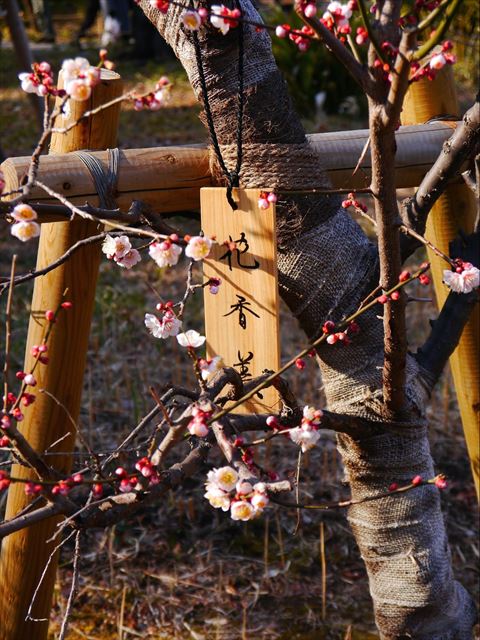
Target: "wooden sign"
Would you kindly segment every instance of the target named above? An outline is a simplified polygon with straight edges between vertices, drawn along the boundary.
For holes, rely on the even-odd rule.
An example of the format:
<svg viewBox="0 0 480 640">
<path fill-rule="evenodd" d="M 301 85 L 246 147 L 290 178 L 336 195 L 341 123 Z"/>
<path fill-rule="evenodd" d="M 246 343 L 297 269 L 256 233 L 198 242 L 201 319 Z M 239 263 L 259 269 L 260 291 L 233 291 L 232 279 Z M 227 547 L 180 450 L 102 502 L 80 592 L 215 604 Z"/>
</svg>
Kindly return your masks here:
<svg viewBox="0 0 480 640">
<path fill-rule="evenodd" d="M 217 243 L 213 245 L 210 256 L 204 262 L 204 276 L 220 278 L 222 282 L 217 294 L 213 295 L 205 287 L 205 319 L 207 343 L 207 357 L 222 356 L 226 366 L 235 367 L 245 382 L 263 373 L 265 369 L 278 370 L 280 364 L 275 209 L 274 203 L 266 210 L 259 209 L 258 202 L 261 191 L 257 189 L 235 189 L 233 194 L 239 208 L 234 212 L 227 201 L 225 188 L 201 188 L 201 225 L 206 236 L 216 235 Z M 241 413 L 264 413 L 275 412 L 279 407 L 279 398 L 276 390 L 269 388 L 237 409 Z M 236 243 L 230 247 L 223 242 Z"/>
</svg>

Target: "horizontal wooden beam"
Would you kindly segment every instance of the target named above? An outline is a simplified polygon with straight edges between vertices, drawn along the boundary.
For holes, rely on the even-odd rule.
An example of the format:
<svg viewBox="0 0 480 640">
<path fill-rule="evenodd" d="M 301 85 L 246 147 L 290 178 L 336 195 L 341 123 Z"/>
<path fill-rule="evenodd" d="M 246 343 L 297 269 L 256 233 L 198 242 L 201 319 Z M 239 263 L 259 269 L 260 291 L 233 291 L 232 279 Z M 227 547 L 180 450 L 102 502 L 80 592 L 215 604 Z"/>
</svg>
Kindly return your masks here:
<svg viewBox="0 0 480 640">
<path fill-rule="evenodd" d="M 209 165 L 209 152 L 206 146 L 194 145 L 122 150 L 120 156 L 117 204 L 125 212 L 133 200 L 144 200 L 157 212 L 164 213 L 199 209 L 200 200 L 199 188 L 211 185 Z M 434 121 L 429 124 L 399 127 L 396 136 L 398 150 L 396 160 L 396 179 L 398 188 L 416 187 L 436 158 L 443 144 L 451 135 L 456 122 Z M 368 150 L 358 172 L 352 177 L 353 171 L 368 139 L 368 129 L 354 131 L 321 133 L 308 136 L 309 140 L 324 160 L 324 164 L 334 187 L 351 190 L 369 186 L 371 162 Z M 38 178 L 53 189 L 63 194 L 77 205 L 90 204 L 96 206 L 98 201 L 92 179 L 84 164 L 74 153 L 67 154 L 42 156 Z M 29 157 L 8 158 L 1 166 L 5 176 L 7 192 L 21 186 L 29 164 Z M 39 189 L 35 189 L 29 198 L 29 202 L 52 203 L 52 199 Z M 106 165 L 107 151 L 98 151 L 93 154 Z"/>
</svg>

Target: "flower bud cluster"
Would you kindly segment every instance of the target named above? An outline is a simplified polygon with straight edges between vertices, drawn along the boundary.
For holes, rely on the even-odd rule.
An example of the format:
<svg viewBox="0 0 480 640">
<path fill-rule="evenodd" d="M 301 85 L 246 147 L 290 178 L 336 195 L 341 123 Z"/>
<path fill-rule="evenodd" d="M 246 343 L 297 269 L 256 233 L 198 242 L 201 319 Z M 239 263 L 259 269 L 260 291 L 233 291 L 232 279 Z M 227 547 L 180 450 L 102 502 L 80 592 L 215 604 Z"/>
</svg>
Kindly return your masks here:
<svg viewBox="0 0 480 640">
<path fill-rule="evenodd" d="M 187 428 L 190 434 L 199 437 L 205 437 L 209 432 L 209 428 L 207 423 L 213 413 L 213 409 L 209 403 L 203 403 L 202 405 L 198 404 L 194 405 L 191 412 L 192 418 L 187 426 Z"/>
<path fill-rule="evenodd" d="M 277 202 L 278 198 L 276 194 L 272 192 L 261 192 L 258 201 L 258 209 L 265 210 L 269 208 L 271 203 L 275 204 Z"/>
<path fill-rule="evenodd" d="M 365 213 L 369 210 L 366 205 L 358 200 L 357 200 L 354 192 L 350 192 L 345 200 L 342 201 L 342 207 L 346 209 L 352 206 L 357 209 Z"/>
<path fill-rule="evenodd" d="M 320 20 L 329 30 L 336 34 L 341 42 L 346 42 L 346 36 L 351 33 L 350 20 L 353 12 L 357 7 L 355 0 L 350 0 L 347 4 L 343 4 L 337 1 L 333 1 L 328 4 L 327 9 Z"/>
<path fill-rule="evenodd" d="M 359 325 L 354 320 L 342 331 L 336 331 L 335 323 L 331 321 L 326 321 L 322 327 L 322 332 L 327 335 L 326 342 L 331 345 L 335 344 L 339 342 L 345 345 L 351 344 L 351 336 L 359 333 L 360 329 Z"/>
<path fill-rule="evenodd" d="M 453 45 L 452 41 L 447 40 L 442 43 L 440 50 L 437 48 L 435 53 L 432 55 L 427 64 L 421 64 L 418 62 L 413 62 L 411 66 L 412 75 L 411 76 L 410 81 L 417 81 L 425 77 L 429 80 L 433 80 L 437 74 L 444 66 L 455 64 L 457 60 L 456 56 L 451 52 Z"/>
<path fill-rule="evenodd" d="M 157 485 L 160 481 L 160 477 L 156 468 L 148 457 L 144 457 L 137 461 L 135 465 L 135 469 L 140 472 L 143 477 L 148 479 L 149 486 Z"/>
<path fill-rule="evenodd" d="M 136 111 L 140 111 L 145 109 L 153 111 L 159 110 L 169 100 L 172 85 L 166 76 L 162 76 L 156 84 L 154 91 L 151 92 L 145 95 L 138 95 L 133 97 L 133 106 Z"/>
<path fill-rule="evenodd" d="M 240 480 L 238 473 L 233 467 L 225 466 L 208 472 L 207 477 L 205 497 L 212 507 L 221 509 L 226 512 L 230 510 L 231 519 L 236 520 L 247 521 L 260 516 L 269 502 L 266 485 L 262 482 L 252 484 L 248 481 Z"/>
<path fill-rule="evenodd" d="M 32 72 L 28 73 L 29 72 L 20 73 L 18 77 L 21 83 L 21 88 L 28 93 L 33 93 L 39 96 L 56 95 L 60 95 L 65 92 L 58 91 L 54 84 L 53 73 L 50 65 L 48 62 L 32 63 Z"/>
<path fill-rule="evenodd" d="M 226 35 L 230 29 L 238 26 L 238 18 L 242 16 L 240 9 L 237 8 L 233 9 L 228 8 L 222 4 L 223 5 L 211 5 L 210 22 L 214 27 L 220 30 L 223 35 Z"/>
<path fill-rule="evenodd" d="M 166 14 L 168 10 L 169 6 L 169 1 L 167 0 L 149 0 L 149 4 L 150 4 L 152 8 L 159 10 L 161 13 Z M 139 0 L 135 0 L 136 3 Z"/>
</svg>

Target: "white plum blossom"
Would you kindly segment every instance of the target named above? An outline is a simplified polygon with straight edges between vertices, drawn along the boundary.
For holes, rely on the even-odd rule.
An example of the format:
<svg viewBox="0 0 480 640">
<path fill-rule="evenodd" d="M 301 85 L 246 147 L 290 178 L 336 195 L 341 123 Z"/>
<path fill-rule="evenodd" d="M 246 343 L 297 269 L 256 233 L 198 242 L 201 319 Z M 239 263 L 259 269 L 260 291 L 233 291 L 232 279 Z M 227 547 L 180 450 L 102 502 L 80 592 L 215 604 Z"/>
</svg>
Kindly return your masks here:
<svg viewBox="0 0 480 640">
<path fill-rule="evenodd" d="M 141 256 L 137 249 L 132 249 L 120 258 L 115 259 L 115 262 L 120 266 L 127 269 L 130 269 L 141 260 Z"/>
<path fill-rule="evenodd" d="M 238 481 L 238 473 L 233 467 L 225 466 L 217 469 L 214 469 L 208 473 L 207 477 L 210 484 L 214 484 L 223 490 L 229 492 L 234 490 Z"/>
<path fill-rule="evenodd" d="M 88 60 L 82 57 L 63 60 L 62 68 L 64 83 L 64 88 L 66 92 L 72 99 L 80 101 L 86 100 L 90 97 L 92 88 L 100 82 L 100 69 L 96 67 L 91 66 Z"/>
<path fill-rule="evenodd" d="M 74 100 L 81 102 L 89 99 L 91 94 L 91 87 L 86 84 L 82 79 L 76 79 L 69 82 L 67 91 L 68 95 Z"/>
<path fill-rule="evenodd" d="M 166 311 L 161 321 L 153 314 L 145 314 L 145 324 L 147 328 L 152 334 L 154 337 L 158 338 L 165 339 L 171 336 L 176 336 L 180 331 L 182 327 L 182 322 L 178 320 L 172 311 Z"/>
<path fill-rule="evenodd" d="M 162 242 L 153 242 L 149 247 L 149 255 L 161 269 L 168 266 L 175 266 L 178 262 L 180 256 L 182 252 L 182 248 L 177 244 L 167 241 Z"/>
<path fill-rule="evenodd" d="M 260 512 L 269 504 L 269 499 L 266 493 L 255 492 L 251 499 L 251 503 L 255 510 Z"/>
<path fill-rule="evenodd" d="M 189 330 L 185 332 L 177 335 L 177 340 L 180 345 L 184 347 L 191 348 L 196 348 L 202 346 L 206 340 L 205 336 L 200 335 L 197 331 L 193 330 Z"/>
<path fill-rule="evenodd" d="M 224 5 L 212 5 L 211 10 L 210 23 L 216 28 L 220 30 L 223 35 L 227 34 L 230 28 L 230 23 L 225 20 L 222 16 L 229 14 L 225 12 L 226 8 Z"/>
<path fill-rule="evenodd" d="M 17 222 L 28 221 L 32 221 L 37 219 L 37 213 L 29 204 L 22 203 L 15 206 L 10 214 Z"/>
<path fill-rule="evenodd" d="M 349 4 L 344 5 L 337 1 L 331 1 L 327 7 L 327 11 L 323 14 L 323 18 L 326 19 L 333 17 L 336 27 L 339 28 L 347 27 L 349 25 L 349 21 L 352 16 L 352 11 L 348 5 Z"/>
<path fill-rule="evenodd" d="M 255 509 L 249 501 L 240 500 L 238 501 L 234 501 L 231 505 L 230 511 L 232 520 L 236 520 L 247 521 L 255 517 L 256 513 Z"/>
<path fill-rule="evenodd" d="M 128 237 L 126 236 L 113 237 L 108 234 L 102 244 L 102 251 L 109 259 L 113 259 L 117 260 L 122 258 L 132 249 L 130 241 Z"/>
<path fill-rule="evenodd" d="M 41 95 L 38 91 L 40 85 L 34 81 L 35 77 L 32 73 L 23 72 L 17 75 L 21 83 L 22 90 L 28 93 L 36 93 L 37 95 Z"/>
<path fill-rule="evenodd" d="M 183 14 L 181 19 L 183 25 L 187 30 L 192 31 L 197 31 L 200 27 L 202 23 L 201 17 L 197 11 L 189 10 Z"/>
<path fill-rule="evenodd" d="M 225 512 L 229 510 L 231 502 L 231 498 L 228 494 L 218 487 L 214 486 L 207 486 L 207 490 L 204 496 L 209 502 L 212 507 L 216 508 L 220 508 Z"/>
<path fill-rule="evenodd" d="M 463 269 L 461 272 L 449 270 L 444 270 L 443 275 L 443 282 L 453 291 L 457 293 L 469 293 L 480 286 L 480 270 L 470 263 L 463 263 Z"/>
<path fill-rule="evenodd" d="M 209 430 L 207 425 L 205 422 L 198 420 L 194 419 L 188 424 L 187 428 L 190 434 L 199 437 L 204 437 L 208 434 Z"/>
<path fill-rule="evenodd" d="M 304 453 L 315 446 L 320 437 L 320 433 L 310 425 L 306 424 L 299 427 L 289 430 L 290 439 L 296 444 L 300 446 L 303 453 Z"/>
<path fill-rule="evenodd" d="M 35 73 L 24 72 L 17 75 L 21 83 L 22 90 L 28 93 L 34 93 L 39 96 L 43 96 L 47 95 L 48 91 L 48 87 L 37 77 Z"/>
<path fill-rule="evenodd" d="M 221 356 L 216 356 L 209 360 L 202 359 L 199 363 L 199 367 L 201 372 L 202 379 L 207 381 L 217 372 L 224 366 L 224 362 Z"/>
<path fill-rule="evenodd" d="M 62 64 L 62 68 L 63 77 L 65 82 L 81 77 L 86 73 L 90 66 L 88 59 L 81 57 L 77 57 L 74 59 L 65 59 Z"/>
<path fill-rule="evenodd" d="M 39 224 L 34 221 L 21 221 L 12 225 L 11 230 L 11 234 L 15 237 L 23 242 L 25 242 L 31 239 L 40 235 L 40 228 Z"/>
<path fill-rule="evenodd" d="M 247 480 L 240 480 L 237 472 L 234 468 L 227 466 L 218 469 L 214 469 L 208 472 L 207 477 L 205 497 L 209 500 L 210 504 L 216 508 L 221 508 L 226 511 L 230 508 L 231 519 L 246 521 L 261 515 L 269 500 L 265 483 L 260 482 L 253 485 Z"/>
<path fill-rule="evenodd" d="M 253 487 L 251 483 L 247 481 L 242 480 L 236 483 L 236 490 L 237 494 L 242 495 L 248 495 L 252 493 L 253 491 Z"/>
<path fill-rule="evenodd" d="M 194 236 L 189 239 L 185 252 L 186 256 L 196 261 L 202 260 L 208 256 L 213 242 L 210 238 L 203 236 Z"/>
<path fill-rule="evenodd" d="M 430 59 L 429 65 L 431 69 L 439 70 L 444 67 L 447 62 L 447 60 L 443 53 L 439 53 L 435 55 Z"/>
<path fill-rule="evenodd" d="M 307 405 L 303 410 L 303 417 L 302 422 L 307 422 L 311 424 L 318 425 L 320 422 L 323 412 Z"/>
</svg>

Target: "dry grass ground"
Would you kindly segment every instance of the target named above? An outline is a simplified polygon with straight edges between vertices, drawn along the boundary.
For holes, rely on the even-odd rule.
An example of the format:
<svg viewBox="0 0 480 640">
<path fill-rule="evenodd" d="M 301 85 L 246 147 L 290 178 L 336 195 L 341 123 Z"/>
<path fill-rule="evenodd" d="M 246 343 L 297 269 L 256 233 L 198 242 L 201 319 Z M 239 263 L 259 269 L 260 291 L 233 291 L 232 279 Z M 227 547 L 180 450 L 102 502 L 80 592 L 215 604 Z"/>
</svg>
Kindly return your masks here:
<svg viewBox="0 0 480 640">
<path fill-rule="evenodd" d="M 302 513 L 300 530 L 294 535 L 297 513 L 270 507 L 262 519 L 239 525 L 205 504 L 200 478 L 133 520 L 109 530 L 92 532 L 84 537 L 80 584 L 68 637 L 72 640 L 126 640 L 137 638 L 164 640 L 323 640 L 376 638 L 366 575 L 343 511 Z M 185 265 L 171 272 L 159 272 L 151 263 L 127 273 L 104 261 L 101 267 L 88 359 L 80 425 L 91 446 L 100 451 L 108 451 L 152 405 L 146 388 L 168 383 L 189 384 L 193 380 L 187 363 L 171 344 L 154 342 L 144 331 L 143 316 L 155 303 L 149 284 L 170 298 L 180 293 Z M 477 596 L 479 551 L 474 492 L 454 392 L 448 373 L 439 384 L 430 406 L 431 440 L 438 471 L 449 476 L 449 487 L 443 497 L 456 575 Z M 166 71 L 176 83 L 170 107 L 162 112 L 137 114 L 124 109 L 120 126 L 120 146 L 138 147 L 204 140 L 205 136 L 194 100 L 183 72 L 172 62 L 137 67 L 134 61 L 119 62 L 118 69 L 130 84 L 154 81 Z M 15 66 L 11 51 L 1 50 L 2 149 L 6 155 L 24 155 L 30 153 L 35 133 L 33 119 L 15 81 Z M 314 503 L 348 497 L 348 490 L 342 483 L 342 470 L 333 437 L 325 435 L 320 446 L 306 458 L 302 471 L 302 494 Z M 56 637 L 66 604 L 70 582 L 72 547 L 67 543 L 62 552 L 53 612 L 51 640 Z M 14 301 L 14 365 L 21 366 L 31 288 L 18 289 Z M 304 371 L 292 375 L 292 385 L 303 402 L 322 406 L 321 382 L 312 360 Z M 22 272 L 34 265 L 35 243 L 13 247 L 4 224 L 0 228 L 0 271 L 6 275 L 12 250 L 18 253 Z M 290 442 L 281 440 L 262 453 L 265 464 L 291 474 L 295 470 L 296 452 Z M 430 303 L 410 308 L 411 344 L 420 344 L 427 330 L 427 319 L 435 314 Z M 293 355 L 304 342 L 295 322 L 282 310 L 283 358 Z M 202 329 L 201 299 L 194 299 L 188 314 L 188 326 Z M 47 56 L 54 62 L 74 53 L 71 49 L 51 50 Z M 325 590 L 322 586 L 322 555 L 326 564 Z M 320 545 L 320 531 L 323 526 L 324 544 Z M 81 459 L 81 447 L 75 453 Z"/>
</svg>

